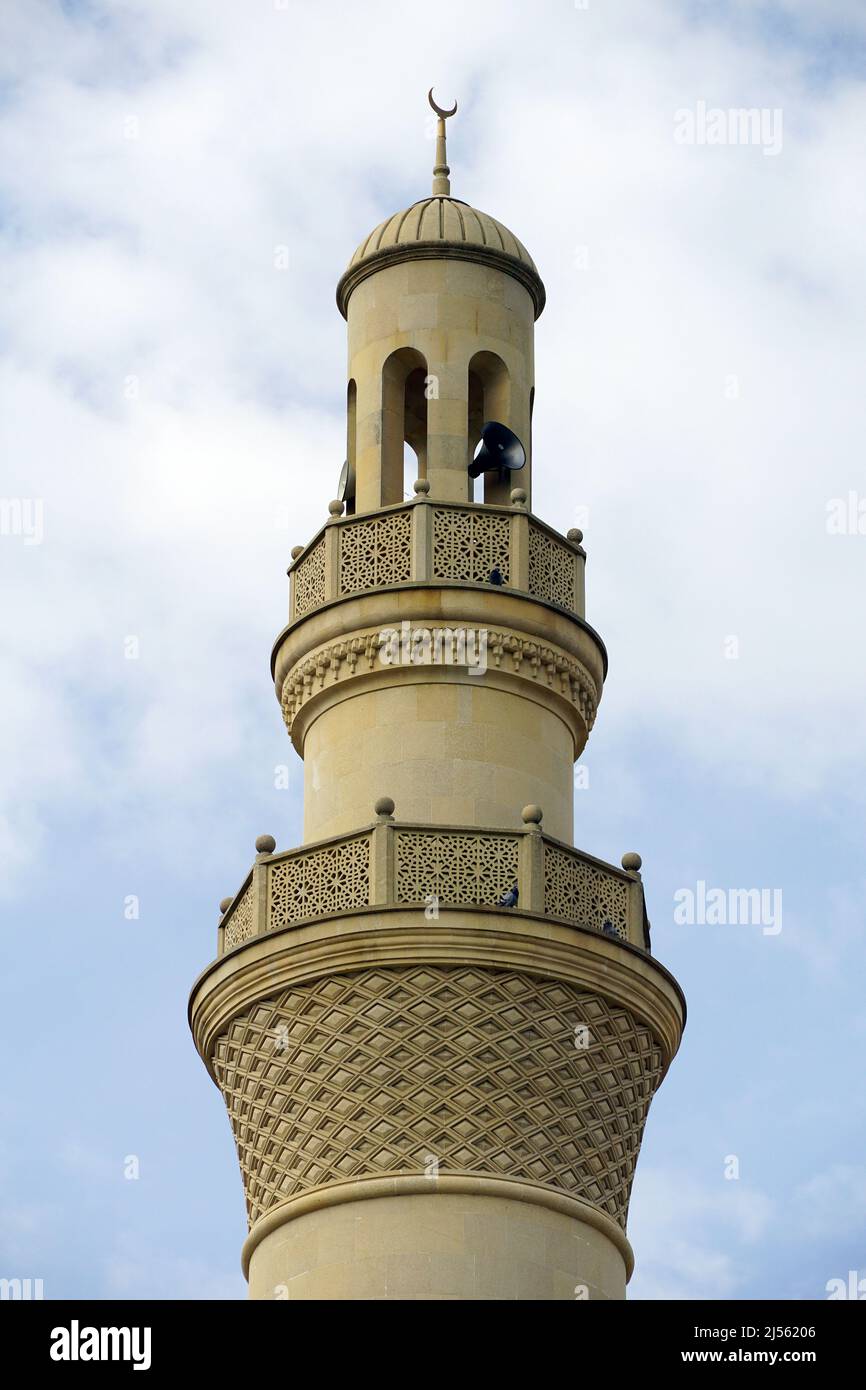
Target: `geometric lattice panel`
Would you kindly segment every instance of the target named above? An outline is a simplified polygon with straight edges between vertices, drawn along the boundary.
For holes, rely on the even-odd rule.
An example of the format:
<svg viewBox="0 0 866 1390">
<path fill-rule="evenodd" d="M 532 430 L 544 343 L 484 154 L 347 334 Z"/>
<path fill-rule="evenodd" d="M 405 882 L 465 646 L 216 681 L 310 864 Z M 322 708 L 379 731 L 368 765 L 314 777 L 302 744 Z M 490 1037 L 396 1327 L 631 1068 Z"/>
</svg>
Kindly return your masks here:
<svg viewBox="0 0 866 1390">
<path fill-rule="evenodd" d="M 213 1067 L 225 1097 L 240 1160 L 250 1225 L 281 1199 L 330 1182 L 394 1172 L 423 1174 L 432 1156 L 440 1174 L 472 1172 L 541 1183 L 593 1203 L 624 1227 L 632 1180 L 649 1103 L 660 1078 L 663 1058 L 653 1035 L 626 1010 L 575 986 L 518 972 L 422 964 L 364 970 L 302 984 L 259 1002 L 235 1020 L 214 1044 Z"/>
<path fill-rule="evenodd" d="M 531 525 L 529 535 L 529 593 L 572 611 L 574 610 L 574 577 L 576 558 L 573 551 L 555 540 L 546 532 Z"/>
<path fill-rule="evenodd" d="M 270 903 L 268 931 L 290 923 L 350 908 L 367 906 L 369 902 L 369 836 L 360 836 L 273 862 L 269 869 Z"/>
<path fill-rule="evenodd" d="M 397 828 L 395 835 L 396 902 L 419 902 L 431 895 L 448 904 L 481 904 L 496 905 L 502 894 L 511 889 L 518 876 L 518 838 L 509 836 L 403 830 Z"/>
<path fill-rule="evenodd" d="M 544 912 L 601 931 L 608 923 L 622 940 L 628 941 L 628 889 L 626 881 L 575 855 L 571 855 L 546 843 L 544 849 Z"/>
<path fill-rule="evenodd" d="M 253 902 L 251 885 L 248 885 L 239 899 L 234 905 L 233 910 L 225 926 L 224 935 L 223 950 L 227 951 L 247 940 L 254 934 L 253 911 L 252 913 Z"/>
<path fill-rule="evenodd" d="M 504 580 L 508 581 L 510 573 L 510 518 L 477 510 L 463 512 L 453 509 L 434 511 L 433 542 L 433 577 L 439 579 L 487 583 L 493 569 L 498 567 Z"/>
<path fill-rule="evenodd" d="M 358 520 L 342 526 L 340 536 L 340 593 L 346 594 L 367 589 L 409 581 L 411 577 L 411 517 L 409 511 L 401 511 L 367 521 Z"/>
<path fill-rule="evenodd" d="M 304 558 L 294 571 L 294 617 L 298 618 L 314 608 L 323 604 L 325 600 L 325 540 L 323 536 Z"/>
</svg>

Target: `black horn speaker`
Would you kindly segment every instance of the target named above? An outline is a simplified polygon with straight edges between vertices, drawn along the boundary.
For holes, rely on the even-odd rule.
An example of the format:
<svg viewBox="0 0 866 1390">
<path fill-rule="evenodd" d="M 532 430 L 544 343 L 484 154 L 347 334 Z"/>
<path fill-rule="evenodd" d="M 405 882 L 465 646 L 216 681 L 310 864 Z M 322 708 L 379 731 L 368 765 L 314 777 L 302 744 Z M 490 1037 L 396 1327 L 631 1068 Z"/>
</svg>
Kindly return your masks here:
<svg viewBox="0 0 866 1390">
<path fill-rule="evenodd" d="M 476 478 L 486 472 L 497 472 L 503 481 L 510 472 L 523 468 L 526 461 L 526 452 L 518 436 L 501 422 L 491 421 L 483 426 L 481 436 L 468 470 L 471 477 Z"/>
</svg>

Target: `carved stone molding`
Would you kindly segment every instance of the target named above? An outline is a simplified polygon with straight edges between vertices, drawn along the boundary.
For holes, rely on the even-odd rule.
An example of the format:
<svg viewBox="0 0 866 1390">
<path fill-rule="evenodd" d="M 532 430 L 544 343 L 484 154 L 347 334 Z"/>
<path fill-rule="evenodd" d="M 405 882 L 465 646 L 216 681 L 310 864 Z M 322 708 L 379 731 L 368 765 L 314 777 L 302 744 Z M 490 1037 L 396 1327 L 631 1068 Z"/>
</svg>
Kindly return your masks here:
<svg viewBox="0 0 866 1390">
<path fill-rule="evenodd" d="M 191 992 L 189 1019 L 198 1050 L 210 1070 L 214 1041 L 235 1016 L 248 1010 L 257 999 L 304 982 L 366 968 L 374 963 L 386 965 L 474 963 L 481 968 L 513 970 L 572 983 L 604 996 L 647 1024 L 659 1041 L 666 1066 L 677 1052 L 685 1020 L 685 1001 L 675 980 L 661 964 L 638 948 L 588 928 L 570 926 L 527 913 L 463 907 L 441 907 L 439 921 L 426 921 L 423 910 L 400 907 L 370 907 L 323 920 L 276 930 L 245 942 L 240 948 L 206 967 Z"/>
<path fill-rule="evenodd" d="M 271 1207 L 252 1227 L 242 1250 L 242 1267 L 245 1277 L 249 1277 L 252 1256 L 262 1241 L 288 1222 L 317 1211 L 344 1204 L 379 1200 L 389 1197 L 443 1195 L 467 1195 L 523 1202 L 572 1218 L 597 1231 L 611 1241 L 622 1257 L 627 1281 L 631 1277 L 634 1267 L 634 1256 L 631 1245 L 621 1227 L 597 1207 L 540 1184 L 476 1174 L 439 1174 L 435 1176 L 415 1176 L 404 1174 L 390 1174 L 377 1177 L 345 1180 L 306 1190 Z"/>
<path fill-rule="evenodd" d="M 291 668 L 284 678 L 281 691 L 281 706 L 286 727 L 290 734 L 296 717 L 307 702 L 321 691 L 357 676 L 378 672 L 385 676 L 399 669 L 401 680 L 409 670 L 448 670 L 454 678 L 476 681 L 484 677 L 469 675 L 465 668 L 451 663 L 396 667 L 382 662 L 380 649 L 387 645 L 380 628 L 358 632 L 322 647 Z M 505 671 L 543 685 L 566 699 L 580 715 L 588 732 L 594 724 L 600 693 L 584 667 L 561 649 L 526 637 L 513 630 L 491 630 L 480 626 L 464 629 L 468 643 L 474 643 L 477 652 L 480 639 L 477 634 L 486 633 L 488 671 Z M 433 630 L 446 627 L 441 623 L 429 625 Z"/>
</svg>

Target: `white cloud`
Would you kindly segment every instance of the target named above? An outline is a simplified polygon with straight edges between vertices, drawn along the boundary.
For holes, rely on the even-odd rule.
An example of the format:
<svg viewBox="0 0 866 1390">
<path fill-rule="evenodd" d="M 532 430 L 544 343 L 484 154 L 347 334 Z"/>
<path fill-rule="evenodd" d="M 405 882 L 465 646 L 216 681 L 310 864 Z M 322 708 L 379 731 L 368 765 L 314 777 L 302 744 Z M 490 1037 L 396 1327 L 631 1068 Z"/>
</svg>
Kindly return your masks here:
<svg viewBox="0 0 866 1390">
<path fill-rule="evenodd" d="M 795 1208 L 805 1234 L 818 1239 L 849 1237 L 860 1246 L 852 1249 L 852 1258 L 862 1258 L 862 1238 L 866 1223 L 866 1167 L 843 1163 L 837 1163 L 803 1183 L 797 1189 L 795 1195 Z"/>
<path fill-rule="evenodd" d="M 838 795 L 862 806 L 862 788 L 851 770 L 866 747 L 857 605 L 866 566 L 866 538 L 825 535 L 825 501 L 857 483 L 865 407 L 857 363 L 865 278 L 856 206 L 866 195 L 848 176 L 866 105 L 863 89 L 843 77 L 814 92 L 807 51 L 759 41 L 754 30 L 687 25 L 677 7 L 543 8 L 530 25 L 518 6 L 445 7 L 419 55 L 385 4 L 343 13 L 337 46 L 323 11 L 241 12 L 229 4 L 117 5 L 103 29 L 40 5 L 5 19 L 28 80 L 10 89 L 2 144 L 8 285 L 0 325 L 8 364 L 2 379 L 9 494 L 45 498 L 46 543 L 28 551 L 3 538 L 19 587 L 11 631 L 3 834 L 14 868 L 35 852 L 46 812 L 83 796 L 111 816 L 134 784 L 145 801 L 170 793 L 195 811 L 209 777 L 239 756 L 252 692 L 264 689 L 268 643 L 284 619 L 287 550 L 320 525 L 342 457 L 343 325 L 332 305 L 333 286 L 357 239 L 396 205 L 425 192 L 432 154 L 423 95 L 431 74 L 462 102 L 450 142 L 455 192 L 502 216 L 530 246 L 548 283 L 549 306 L 538 327 L 537 509 L 559 519 L 588 502 L 589 615 L 610 645 L 616 692 L 601 709 L 614 734 L 642 719 L 715 778 L 805 799 L 836 781 Z M 696 100 L 783 105 L 788 119 L 783 154 L 769 161 L 757 149 L 687 149 L 673 142 L 673 111 Z M 143 658 L 133 673 L 117 656 L 125 633 L 140 635 Z M 292 533 L 273 531 L 276 506 L 293 510 Z M 313 52 L 327 59 L 329 93 L 323 98 Z M 253 624 L 260 647 L 258 667 L 241 640 Z M 274 270 L 275 245 L 290 247 L 290 271 Z M 740 637 L 739 661 L 724 660 L 725 635 Z M 588 246 L 589 269 L 575 269 L 575 246 Z M 799 24 L 814 23 L 809 7 L 791 6 Z M 738 377 L 739 400 L 725 398 L 728 376 Z"/>
<path fill-rule="evenodd" d="M 742 1297 L 742 1289 L 761 1257 L 761 1244 L 773 1218 L 774 1204 L 766 1195 L 738 1180 L 725 1180 L 721 1175 L 712 1187 L 685 1173 L 638 1168 L 631 1205 L 628 1232 L 636 1253 L 636 1270 L 629 1288 L 629 1297 L 645 1299 L 728 1299 Z"/>
<path fill-rule="evenodd" d="M 7 870 L 2 890 L 41 893 L 53 837 L 87 827 L 95 870 L 123 843 L 148 864 L 205 851 L 252 761 L 269 786 L 276 747 L 294 765 L 266 670 L 271 640 L 285 619 L 288 551 L 322 524 L 344 453 L 345 328 L 332 302 L 335 283 L 358 240 L 386 215 L 427 192 L 432 161 L 426 88 L 461 102 L 448 142 L 454 192 L 506 221 L 531 249 L 548 287 L 548 306 L 537 328 L 536 510 L 565 529 L 577 505 L 588 504 L 588 615 L 611 649 L 611 677 L 598 728 L 612 754 L 602 769 L 590 744 L 583 759 L 610 802 L 646 814 L 653 790 L 619 752 L 642 733 L 716 788 L 723 784 L 805 806 L 854 832 L 863 819 L 866 712 L 862 697 L 866 537 L 826 535 L 826 501 L 862 485 L 865 184 L 858 179 L 866 98 L 827 26 L 866 31 L 861 0 L 784 0 L 790 31 L 743 0 L 701 24 L 680 4 L 536 4 L 442 1 L 433 17 L 384 2 L 341 7 L 337 33 L 329 6 L 238 6 L 227 0 L 119 0 L 106 10 L 35 2 L 0 10 L 2 289 L 0 300 L 2 495 L 44 500 L 45 544 L 2 536 L 4 659 L 0 680 L 0 852 Z M 631 1234 L 639 1260 L 631 1296 L 736 1297 L 758 1262 L 776 1202 L 751 1188 L 638 1170 Z M 241 1275 L 149 1250 L 121 1238 L 101 1266 L 114 1296 L 239 1297 Z M 674 112 L 698 102 L 783 108 L 784 150 L 773 160 L 754 148 L 687 148 L 673 142 Z M 787 905 L 782 939 L 834 984 L 859 945 L 862 892 L 853 886 L 808 933 Z M 818 1237 L 863 1217 L 862 1174 L 842 1163 L 804 1184 L 793 1204 Z M 27 1204 L 0 1214 L 8 1249 L 35 1254 L 51 1215 Z M 81 1183 L 102 1161 L 82 1148 L 64 1156 Z M 124 660 L 123 639 L 140 638 L 139 660 Z M 723 639 L 740 638 L 739 660 L 725 661 Z M 289 270 L 274 269 L 275 246 L 289 247 Z"/>
</svg>

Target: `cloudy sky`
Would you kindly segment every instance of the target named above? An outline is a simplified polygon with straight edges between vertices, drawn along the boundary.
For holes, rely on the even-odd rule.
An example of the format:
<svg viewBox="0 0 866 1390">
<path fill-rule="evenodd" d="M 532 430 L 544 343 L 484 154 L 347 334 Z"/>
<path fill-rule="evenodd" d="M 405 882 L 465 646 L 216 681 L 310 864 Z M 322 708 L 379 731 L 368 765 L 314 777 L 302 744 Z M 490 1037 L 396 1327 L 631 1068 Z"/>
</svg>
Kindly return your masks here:
<svg viewBox="0 0 866 1390">
<path fill-rule="evenodd" d="M 3 1088 L 0 1092 L 0 1276 L 44 1278 L 46 1297 L 242 1297 L 243 1196 L 225 1112 L 186 1032 L 187 990 L 215 950 L 217 902 L 240 884 L 262 831 L 286 848 L 300 839 L 301 767 L 286 738 L 267 671 L 271 641 L 285 621 L 288 552 L 322 524 L 344 453 L 345 329 L 333 288 L 354 247 L 383 217 L 428 193 L 433 151 L 426 88 L 461 103 L 448 139 L 453 193 L 505 221 L 532 251 L 549 301 L 538 325 L 534 505 L 541 517 L 586 531 L 588 616 L 608 644 L 611 675 L 584 761 L 590 787 L 576 791 L 576 844 L 615 863 L 626 848 L 642 852 L 655 951 L 682 981 L 691 1011 L 683 1046 L 651 1113 L 632 1201 L 633 1297 L 824 1298 L 827 1280 L 866 1273 L 864 895 L 866 551 L 863 356 L 866 309 L 866 11 L 860 1 L 573 0 L 303 4 L 295 0 L 6 0 L 0 18 L 0 397 L 4 659 L 0 665 L 0 807 Z M 675 894 L 698 883 L 782 891 L 782 930 L 675 922 Z M 710 144 L 698 139 L 702 111 L 760 108 L 777 138 Z"/>
</svg>

